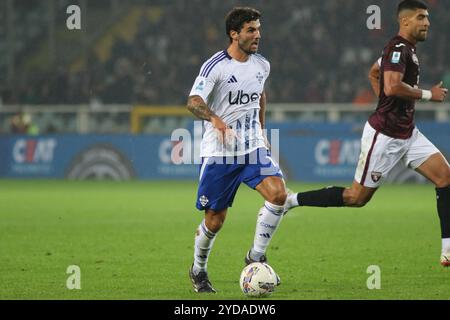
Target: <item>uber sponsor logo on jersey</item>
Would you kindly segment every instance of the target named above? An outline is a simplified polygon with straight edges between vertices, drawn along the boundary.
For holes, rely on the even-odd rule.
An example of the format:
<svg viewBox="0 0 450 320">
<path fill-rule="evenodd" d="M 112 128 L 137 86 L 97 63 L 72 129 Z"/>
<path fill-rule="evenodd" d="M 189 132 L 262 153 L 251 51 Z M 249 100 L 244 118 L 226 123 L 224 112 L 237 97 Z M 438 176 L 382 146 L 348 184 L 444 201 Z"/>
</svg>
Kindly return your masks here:
<svg viewBox="0 0 450 320">
<path fill-rule="evenodd" d="M 399 63 L 401 54 L 401 52 L 396 52 L 394 51 L 392 56 L 391 63 Z"/>
<path fill-rule="evenodd" d="M 244 93 L 244 91 L 243 90 L 239 90 L 236 96 L 236 97 L 233 98 L 231 90 L 228 94 L 229 102 L 230 105 L 244 105 L 250 102 L 256 101 L 260 98 L 260 94 L 256 93 Z"/>
</svg>

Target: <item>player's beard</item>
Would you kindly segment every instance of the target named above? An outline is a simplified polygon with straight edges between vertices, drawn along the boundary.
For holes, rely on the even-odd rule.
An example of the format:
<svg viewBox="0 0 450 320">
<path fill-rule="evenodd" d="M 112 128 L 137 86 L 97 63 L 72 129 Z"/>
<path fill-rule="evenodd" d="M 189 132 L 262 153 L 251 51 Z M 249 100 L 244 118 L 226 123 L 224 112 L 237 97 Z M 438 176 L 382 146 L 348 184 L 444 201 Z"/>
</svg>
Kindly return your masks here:
<svg viewBox="0 0 450 320">
<path fill-rule="evenodd" d="M 424 33 L 420 31 L 419 30 L 415 37 L 416 41 L 418 42 L 422 42 L 426 41 L 428 34 L 427 32 Z"/>
<path fill-rule="evenodd" d="M 250 49 L 254 41 L 250 41 L 246 49 L 245 43 L 240 43 L 242 42 L 238 41 L 238 45 L 240 49 L 248 55 L 255 54 L 257 51 L 257 49 L 253 51 Z"/>
</svg>

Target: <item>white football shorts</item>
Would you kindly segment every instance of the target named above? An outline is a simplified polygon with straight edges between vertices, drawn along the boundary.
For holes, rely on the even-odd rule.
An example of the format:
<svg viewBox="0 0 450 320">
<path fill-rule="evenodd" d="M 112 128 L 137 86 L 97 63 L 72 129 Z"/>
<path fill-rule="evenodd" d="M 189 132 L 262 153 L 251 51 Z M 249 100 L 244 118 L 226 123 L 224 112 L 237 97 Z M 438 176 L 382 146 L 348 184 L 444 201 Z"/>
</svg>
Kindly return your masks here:
<svg viewBox="0 0 450 320">
<path fill-rule="evenodd" d="M 408 139 L 398 139 L 387 136 L 373 129 L 370 124 L 366 122 L 361 140 L 361 151 L 355 175 L 355 181 L 366 187 L 375 188 L 379 187 L 384 179 L 399 161 L 403 161 L 404 165 L 412 169 L 416 169 L 421 165 L 432 155 L 441 152 L 415 127 L 412 136 Z"/>
</svg>

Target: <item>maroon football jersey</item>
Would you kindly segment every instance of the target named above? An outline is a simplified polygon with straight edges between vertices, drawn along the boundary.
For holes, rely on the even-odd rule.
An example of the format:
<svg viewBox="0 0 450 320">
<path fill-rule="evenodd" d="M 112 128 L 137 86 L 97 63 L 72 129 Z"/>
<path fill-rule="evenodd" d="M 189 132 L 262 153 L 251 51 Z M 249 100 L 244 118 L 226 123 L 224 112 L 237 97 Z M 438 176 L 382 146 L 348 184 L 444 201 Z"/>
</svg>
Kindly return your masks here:
<svg viewBox="0 0 450 320">
<path fill-rule="evenodd" d="M 419 62 L 416 54 L 416 50 L 415 46 L 402 37 L 397 35 L 387 44 L 383 50 L 380 71 L 380 92 L 378 105 L 375 111 L 369 118 L 370 125 L 376 130 L 386 135 L 394 138 L 405 139 L 411 137 L 414 127 L 415 100 L 404 99 L 393 96 L 387 97 L 384 92 L 384 71 L 391 71 L 401 72 L 404 75 L 402 81 L 413 87 L 418 87 L 419 79 Z"/>
</svg>

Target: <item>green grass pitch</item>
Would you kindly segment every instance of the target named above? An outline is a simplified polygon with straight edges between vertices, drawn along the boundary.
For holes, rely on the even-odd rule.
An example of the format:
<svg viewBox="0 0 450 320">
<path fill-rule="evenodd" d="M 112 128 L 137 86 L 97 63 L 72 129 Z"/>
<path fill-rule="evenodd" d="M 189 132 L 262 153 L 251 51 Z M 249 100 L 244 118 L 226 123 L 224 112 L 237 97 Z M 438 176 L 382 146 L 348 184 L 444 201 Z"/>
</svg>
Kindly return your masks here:
<svg viewBox="0 0 450 320">
<path fill-rule="evenodd" d="M 192 261 L 194 232 L 203 215 L 194 208 L 197 182 L 86 182 L 10 180 L 0 180 L 0 299 L 247 299 L 241 294 L 238 279 L 244 264 L 243 259 L 253 240 L 257 212 L 263 202 L 258 193 L 242 184 L 225 223 L 217 238 L 208 264 L 211 281 L 219 292 L 215 295 L 199 295 L 193 292 L 188 276 L 188 269 Z M 343 208 L 296 208 L 285 216 L 267 252 L 270 263 L 281 277 L 282 284 L 269 299 L 450 299 L 450 271 L 439 266 L 440 236 L 434 189 L 431 185 L 387 185 L 382 187 L 367 206 L 359 209 Z M 65 284 L 69 276 L 66 272 L 69 265 L 78 265 L 81 271 L 81 290 L 68 290 Z M 378 265 L 381 271 L 381 289 L 369 290 L 366 284 L 370 275 L 366 269 L 371 265 Z M 289 182 L 290 189 L 304 191 L 323 186 Z"/>
</svg>

